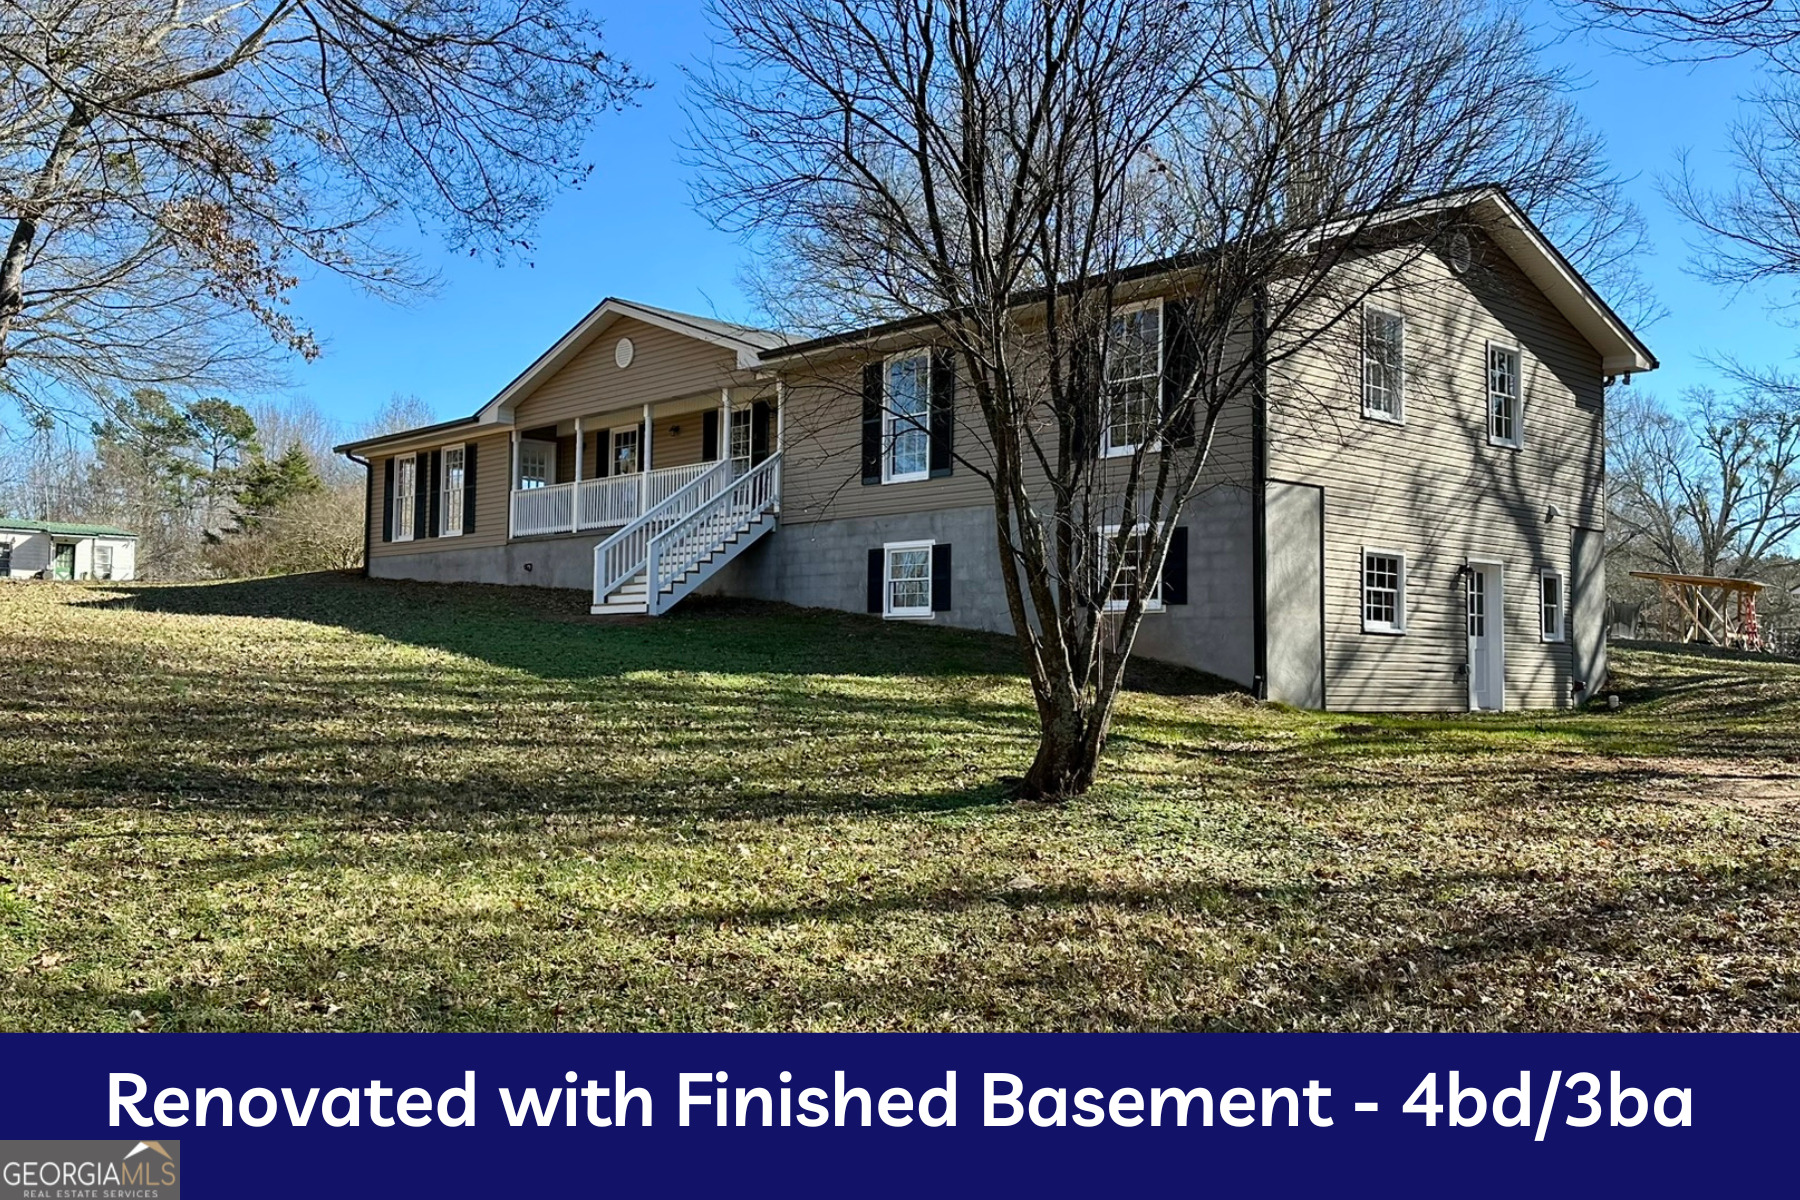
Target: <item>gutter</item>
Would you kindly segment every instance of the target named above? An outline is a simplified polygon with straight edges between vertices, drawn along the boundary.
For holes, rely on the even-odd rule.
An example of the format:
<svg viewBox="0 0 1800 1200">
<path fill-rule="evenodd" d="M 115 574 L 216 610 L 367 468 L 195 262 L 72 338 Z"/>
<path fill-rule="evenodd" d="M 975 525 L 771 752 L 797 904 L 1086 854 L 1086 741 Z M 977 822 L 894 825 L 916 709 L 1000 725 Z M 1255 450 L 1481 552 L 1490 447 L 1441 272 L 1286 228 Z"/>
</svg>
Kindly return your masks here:
<svg viewBox="0 0 1800 1200">
<path fill-rule="evenodd" d="M 1252 358 L 1253 363 L 1251 496 L 1252 500 L 1253 582 L 1253 694 L 1258 701 L 1268 699 L 1268 652 L 1267 537 L 1266 527 L 1268 370 L 1267 365 L 1267 291 L 1259 286 L 1253 302 Z"/>
<path fill-rule="evenodd" d="M 364 467 L 365 471 L 365 508 L 363 522 L 364 563 L 361 574 L 365 578 L 369 578 L 370 558 L 372 550 L 372 536 L 371 532 L 374 500 L 372 460 L 358 457 L 355 453 L 343 450 L 346 457 Z"/>
</svg>

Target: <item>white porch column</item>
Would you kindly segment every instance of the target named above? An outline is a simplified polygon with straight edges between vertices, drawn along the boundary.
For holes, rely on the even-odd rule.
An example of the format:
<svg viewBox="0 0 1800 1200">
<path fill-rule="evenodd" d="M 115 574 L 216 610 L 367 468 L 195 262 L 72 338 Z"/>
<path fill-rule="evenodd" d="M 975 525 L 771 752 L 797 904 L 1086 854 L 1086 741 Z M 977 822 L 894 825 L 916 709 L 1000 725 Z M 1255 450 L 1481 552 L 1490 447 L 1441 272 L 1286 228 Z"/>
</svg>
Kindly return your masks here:
<svg viewBox="0 0 1800 1200">
<path fill-rule="evenodd" d="M 578 416 L 574 422 L 575 447 L 574 466 L 574 483 L 571 507 L 571 532 L 577 532 L 580 528 L 580 504 L 581 500 L 580 485 L 582 478 L 584 436 L 582 418 Z"/>
<path fill-rule="evenodd" d="M 520 432 L 515 426 L 511 431 L 511 460 L 507 501 L 508 513 L 508 533 L 509 539 L 516 536 L 514 528 L 514 493 L 518 490 L 520 466 Z"/>
<path fill-rule="evenodd" d="M 652 404 L 646 403 L 643 407 L 643 429 L 640 448 L 640 513 L 648 510 L 651 504 L 650 495 L 650 472 L 652 468 L 653 458 L 652 446 L 654 413 Z"/>
<path fill-rule="evenodd" d="M 785 380 L 778 377 L 776 387 L 776 413 L 775 454 L 780 455 L 784 449 L 785 441 L 785 413 L 787 402 L 787 391 Z M 776 492 L 774 498 L 774 508 L 777 513 L 781 511 L 780 494 L 780 472 L 785 468 L 785 459 L 776 469 Z"/>
<path fill-rule="evenodd" d="M 719 456 L 721 460 L 731 459 L 731 436 L 732 392 L 729 386 L 721 388 L 721 404 Z"/>
</svg>

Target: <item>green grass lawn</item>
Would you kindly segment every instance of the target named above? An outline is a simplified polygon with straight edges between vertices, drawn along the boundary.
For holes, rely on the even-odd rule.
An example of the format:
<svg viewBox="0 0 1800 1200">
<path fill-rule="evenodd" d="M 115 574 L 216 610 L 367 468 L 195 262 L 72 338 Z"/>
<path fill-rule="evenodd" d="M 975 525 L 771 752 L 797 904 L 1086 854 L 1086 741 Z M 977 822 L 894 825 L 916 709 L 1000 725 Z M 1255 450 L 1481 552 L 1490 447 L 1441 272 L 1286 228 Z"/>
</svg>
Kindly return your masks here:
<svg viewBox="0 0 1800 1200">
<path fill-rule="evenodd" d="M 604 624 L 584 617 L 580 597 L 518 589 L 416 586 L 325 575 L 200 586 L 0 585 L 0 1027 L 12 1029 L 1387 1029 L 1800 1028 L 1800 667 L 1644 653 L 1616 655 L 1620 713 L 1353 719 L 1260 706 L 1177 670 L 1146 671 L 1122 704 L 1102 783 L 1088 799 L 1055 808 L 1010 803 L 998 781 L 1023 771 L 1033 747 L 1029 699 L 1003 638 L 747 604 L 695 605 L 667 618 Z"/>
</svg>

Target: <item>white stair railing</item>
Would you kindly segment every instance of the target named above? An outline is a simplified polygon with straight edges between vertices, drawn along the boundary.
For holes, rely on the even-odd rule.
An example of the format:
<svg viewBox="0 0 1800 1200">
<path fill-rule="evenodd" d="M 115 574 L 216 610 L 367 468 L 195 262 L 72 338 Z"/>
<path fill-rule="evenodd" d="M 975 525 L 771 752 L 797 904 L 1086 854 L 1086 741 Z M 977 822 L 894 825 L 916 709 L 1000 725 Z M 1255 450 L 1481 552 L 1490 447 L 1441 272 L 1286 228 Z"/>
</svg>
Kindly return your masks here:
<svg viewBox="0 0 1800 1200">
<path fill-rule="evenodd" d="M 657 616 L 685 595 L 676 591 L 678 583 L 734 534 L 773 512 L 780 500 L 780 453 L 775 453 L 681 517 L 654 532 L 646 544 L 645 557 L 647 611 Z"/>
<path fill-rule="evenodd" d="M 595 547 L 594 604 L 603 604 L 609 595 L 645 568 L 648 548 L 654 534 L 680 520 L 688 513 L 712 500 L 728 480 L 732 463 L 727 459 L 706 465 L 694 478 Z"/>
</svg>

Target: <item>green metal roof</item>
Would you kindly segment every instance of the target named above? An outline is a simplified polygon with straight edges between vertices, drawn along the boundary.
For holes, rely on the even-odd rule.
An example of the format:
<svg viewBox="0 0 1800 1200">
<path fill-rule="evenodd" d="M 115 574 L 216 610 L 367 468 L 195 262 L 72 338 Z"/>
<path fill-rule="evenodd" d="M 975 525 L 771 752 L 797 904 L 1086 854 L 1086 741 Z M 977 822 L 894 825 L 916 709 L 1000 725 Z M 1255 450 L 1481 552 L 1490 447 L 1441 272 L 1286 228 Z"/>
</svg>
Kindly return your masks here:
<svg viewBox="0 0 1800 1200">
<path fill-rule="evenodd" d="M 7 517 L 0 517 L 0 530 L 45 533 L 55 536 L 136 538 L 137 535 L 113 526 L 55 522 L 21 520 Z"/>
</svg>

